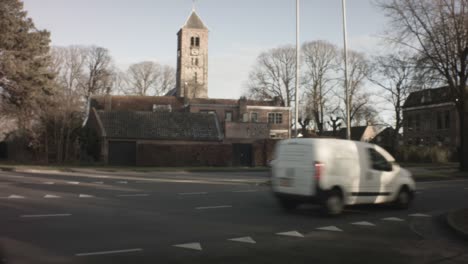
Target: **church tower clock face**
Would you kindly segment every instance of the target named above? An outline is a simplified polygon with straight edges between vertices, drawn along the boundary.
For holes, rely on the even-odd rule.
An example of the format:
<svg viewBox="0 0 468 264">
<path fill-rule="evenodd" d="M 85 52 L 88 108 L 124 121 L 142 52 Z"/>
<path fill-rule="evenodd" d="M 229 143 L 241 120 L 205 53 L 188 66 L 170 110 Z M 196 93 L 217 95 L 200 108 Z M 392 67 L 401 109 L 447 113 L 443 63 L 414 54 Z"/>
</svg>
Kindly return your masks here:
<svg viewBox="0 0 468 264">
<path fill-rule="evenodd" d="M 208 37 L 209 31 L 194 9 L 184 25 L 178 33 L 178 45 L 177 52 L 178 56 L 177 65 L 177 78 L 176 95 L 187 99 L 196 98 L 208 98 Z"/>
</svg>

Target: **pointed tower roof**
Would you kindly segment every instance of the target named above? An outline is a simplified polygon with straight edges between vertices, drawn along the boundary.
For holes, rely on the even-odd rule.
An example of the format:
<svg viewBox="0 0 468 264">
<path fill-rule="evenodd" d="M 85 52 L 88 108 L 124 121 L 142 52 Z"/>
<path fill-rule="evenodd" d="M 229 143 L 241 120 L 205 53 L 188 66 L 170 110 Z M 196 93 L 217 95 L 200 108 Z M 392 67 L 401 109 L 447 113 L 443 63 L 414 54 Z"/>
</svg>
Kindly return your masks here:
<svg viewBox="0 0 468 264">
<path fill-rule="evenodd" d="M 194 9 L 191 14 L 188 18 L 184 25 L 183 24 L 182 28 L 199 29 L 208 29 L 203 22 Z"/>
</svg>

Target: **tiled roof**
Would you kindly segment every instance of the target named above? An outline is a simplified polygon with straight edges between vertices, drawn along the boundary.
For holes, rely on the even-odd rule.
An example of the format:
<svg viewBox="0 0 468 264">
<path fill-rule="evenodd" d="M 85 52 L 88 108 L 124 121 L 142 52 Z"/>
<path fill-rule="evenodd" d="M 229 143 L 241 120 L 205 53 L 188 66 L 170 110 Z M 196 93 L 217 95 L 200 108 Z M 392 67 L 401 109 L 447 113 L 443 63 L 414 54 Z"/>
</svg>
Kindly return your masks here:
<svg viewBox="0 0 468 264">
<path fill-rule="evenodd" d="M 183 98 L 178 98 L 174 96 L 96 96 L 91 99 L 91 107 L 93 107 L 97 110 L 110 110 L 105 108 L 107 103 L 112 111 L 152 111 L 154 105 L 171 105 L 172 109 L 179 109 L 183 108 Z"/>
<path fill-rule="evenodd" d="M 105 131 L 106 137 L 110 138 L 127 139 L 167 140 L 185 140 L 208 141 L 217 141 L 221 139 L 221 135 L 215 115 L 183 112 L 139 112 L 117 111 L 96 111 L 99 118 Z"/>
<path fill-rule="evenodd" d="M 451 102 L 451 99 L 448 87 L 439 87 L 441 88 L 429 89 L 422 90 L 420 91 L 412 92 L 408 97 L 404 104 L 403 108 L 418 106 L 437 104 L 442 103 Z"/>
<path fill-rule="evenodd" d="M 192 11 L 191 15 L 190 16 L 183 27 L 183 28 L 200 29 L 207 29 L 207 28 L 201 19 L 195 11 Z"/>
</svg>

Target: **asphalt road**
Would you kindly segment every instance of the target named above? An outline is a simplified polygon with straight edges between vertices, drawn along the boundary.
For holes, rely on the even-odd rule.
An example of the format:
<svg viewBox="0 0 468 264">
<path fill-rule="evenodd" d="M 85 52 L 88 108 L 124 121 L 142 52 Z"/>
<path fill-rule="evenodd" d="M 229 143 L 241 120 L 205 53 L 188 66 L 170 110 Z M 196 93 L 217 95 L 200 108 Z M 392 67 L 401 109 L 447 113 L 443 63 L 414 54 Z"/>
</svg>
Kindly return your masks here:
<svg viewBox="0 0 468 264">
<path fill-rule="evenodd" d="M 395 210 L 387 206 L 361 206 L 348 208 L 343 216 L 331 218 L 322 216 L 315 206 L 304 206 L 292 212 L 285 212 L 277 204 L 266 185 L 257 184 L 267 179 L 264 173 L 159 173 L 151 175 L 146 173 L 128 175 L 115 173 L 98 174 L 90 173 L 28 173 L 0 172 L 0 248 L 9 263 L 236 263 L 460 263 L 468 263 L 468 243 L 455 236 L 444 222 L 444 214 L 451 210 L 468 206 L 468 181 L 453 181 L 418 183 L 417 199 L 409 210 Z"/>
</svg>

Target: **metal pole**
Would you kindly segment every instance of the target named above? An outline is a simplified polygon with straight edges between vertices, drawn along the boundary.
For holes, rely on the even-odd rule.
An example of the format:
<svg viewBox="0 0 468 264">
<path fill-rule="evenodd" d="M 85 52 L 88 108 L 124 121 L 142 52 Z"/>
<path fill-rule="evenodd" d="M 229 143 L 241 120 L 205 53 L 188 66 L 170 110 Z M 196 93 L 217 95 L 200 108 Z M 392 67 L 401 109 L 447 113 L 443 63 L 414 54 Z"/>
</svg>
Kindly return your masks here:
<svg viewBox="0 0 468 264">
<path fill-rule="evenodd" d="M 295 93 L 295 119 L 294 117 L 295 136 L 297 139 L 298 135 L 298 131 L 297 127 L 298 119 L 298 92 L 299 82 L 300 74 L 299 76 L 300 58 L 300 42 L 299 37 L 300 27 L 299 29 L 300 23 L 300 0 L 296 0 L 296 72 Z"/>
<path fill-rule="evenodd" d="M 348 53 L 347 48 L 347 36 L 346 15 L 346 0 L 342 0 L 342 7 L 343 23 L 343 27 L 344 49 L 344 73 L 345 75 L 344 82 L 346 101 L 346 125 L 347 127 L 346 136 L 349 141 L 351 139 L 350 108 L 350 97 L 348 89 L 348 68 L 347 57 Z"/>
</svg>

